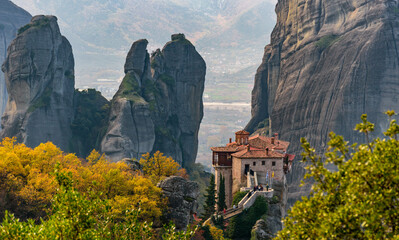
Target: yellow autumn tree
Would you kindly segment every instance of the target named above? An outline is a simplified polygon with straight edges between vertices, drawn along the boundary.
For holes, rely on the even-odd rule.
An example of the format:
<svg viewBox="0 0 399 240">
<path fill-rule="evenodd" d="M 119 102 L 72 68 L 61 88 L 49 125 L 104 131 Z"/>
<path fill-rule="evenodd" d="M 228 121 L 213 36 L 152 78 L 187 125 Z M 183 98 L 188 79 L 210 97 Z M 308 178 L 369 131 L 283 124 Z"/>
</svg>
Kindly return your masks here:
<svg viewBox="0 0 399 240">
<path fill-rule="evenodd" d="M 162 209 L 166 206 L 165 201 L 162 197 L 161 189 L 155 186 L 151 180 L 142 176 L 137 172 L 131 170 L 128 165 L 122 162 L 115 163 L 109 162 L 97 152 L 93 151 L 86 160 L 80 159 L 73 154 L 66 154 L 50 142 L 42 144 L 33 149 L 27 147 L 23 144 L 16 144 L 15 139 L 5 138 L 0 144 L 0 219 L 4 216 L 6 209 L 22 219 L 32 218 L 38 221 L 40 217 L 45 217 L 50 208 L 51 202 L 59 187 L 56 177 L 56 172 L 67 174 L 73 181 L 73 187 L 81 193 L 87 195 L 91 192 L 96 192 L 102 199 L 111 201 L 112 211 L 120 212 L 140 206 L 141 211 L 140 218 L 150 220 L 161 216 Z"/>
<path fill-rule="evenodd" d="M 176 175 L 178 176 L 187 177 L 185 169 L 181 168 L 179 164 L 172 159 L 174 158 L 164 156 L 160 151 L 156 151 L 152 157 L 149 153 L 143 154 L 143 156 L 138 163 L 142 164 L 144 175 L 151 179 L 154 184 L 156 184 L 160 181 L 167 177 Z"/>
</svg>

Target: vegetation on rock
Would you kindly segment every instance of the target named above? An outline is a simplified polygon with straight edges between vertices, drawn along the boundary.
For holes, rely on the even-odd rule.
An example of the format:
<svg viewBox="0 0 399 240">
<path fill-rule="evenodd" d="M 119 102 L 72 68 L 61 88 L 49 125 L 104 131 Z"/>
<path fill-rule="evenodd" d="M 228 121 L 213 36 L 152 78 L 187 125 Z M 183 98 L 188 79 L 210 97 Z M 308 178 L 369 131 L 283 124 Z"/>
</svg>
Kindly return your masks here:
<svg viewBox="0 0 399 240">
<path fill-rule="evenodd" d="M 335 35 L 328 35 L 323 37 L 316 42 L 316 46 L 322 51 L 326 49 L 339 40 L 339 36 Z"/>
<path fill-rule="evenodd" d="M 228 227 L 226 231 L 228 237 L 233 239 L 240 238 L 245 238 L 249 239 L 251 236 L 251 231 L 253 226 L 263 215 L 267 213 L 268 207 L 268 203 L 265 197 L 260 196 L 256 198 L 256 199 L 253 205 L 249 209 L 245 210 L 240 214 L 232 218 Z"/>
<path fill-rule="evenodd" d="M 83 91 L 75 91 L 76 106 L 75 109 L 75 117 L 71 125 L 72 132 L 74 136 L 72 145 L 78 145 L 80 146 L 71 147 L 71 149 L 82 149 L 79 155 L 88 156 L 91 150 L 100 148 L 101 140 L 105 133 L 107 126 L 110 107 L 109 103 L 99 92 L 94 89 L 88 89 Z"/>
<path fill-rule="evenodd" d="M 159 79 L 169 86 L 170 87 L 171 87 L 175 86 L 176 82 L 176 80 L 172 77 L 166 74 L 161 74 L 159 77 Z"/>
<path fill-rule="evenodd" d="M 50 20 L 48 17 L 44 16 L 39 20 L 38 20 L 33 23 L 26 24 L 26 25 L 18 29 L 18 34 L 21 34 L 27 30 L 32 27 L 35 27 L 40 28 L 45 26 L 49 24 Z"/>
<path fill-rule="evenodd" d="M 114 96 L 117 96 L 125 98 L 130 101 L 134 103 L 137 103 L 148 104 L 140 94 L 141 92 L 140 87 L 138 81 L 134 75 L 134 73 L 128 72 L 123 79 L 121 84 L 116 95 Z"/>
<path fill-rule="evenodd" d="M 30 105 L 27 111 L 29 113 L 30 113 L 36 110 L 36 109 L 49 106 L 51 99 L 51 95 L 53 91 L 54 90 L 50 87 L 46 87 L 45 89 L 39 98 L 35 99 Z"/>
<path fill-rule="evenodd" d="M 284 222 L 285 228 L 278 233 L 277 239 L 399 239 L 399 214 L 398 210 L 399 188 L 399 169 L 398 165 L 399 151 L 399 143 L 398 139 L 399 127 L 395 120 L 391 120 L 388 130 L 384 133 L 387 138 L 382 139 L 376 138 L 364 144 L 349 145 L 342 137 L 330 132 L 330 139 L 327 150 L 325 164 L 322 157 L 316 155 L 315 151 L 305 139 L 301 139 L 302 145 L 305 151 L 303 155 L 303 161 L 311 164 L 307 168 L 306 178 L 313 178 L 315 182 L 309 197 L 304 197 L 293 206 Z M 356 125 L 355 130 L 366 134 L 367 140 L 370 132 L 374 131 L 374 124 L 367 121 L 367 115 L 362 115 L 362 123 Z M 337 167 L 338 171 L 329 171 L 324 165 L 333 164 Z M 388 110 L 387 115 L 391 118 L 395 113 Z"/>
</svg>

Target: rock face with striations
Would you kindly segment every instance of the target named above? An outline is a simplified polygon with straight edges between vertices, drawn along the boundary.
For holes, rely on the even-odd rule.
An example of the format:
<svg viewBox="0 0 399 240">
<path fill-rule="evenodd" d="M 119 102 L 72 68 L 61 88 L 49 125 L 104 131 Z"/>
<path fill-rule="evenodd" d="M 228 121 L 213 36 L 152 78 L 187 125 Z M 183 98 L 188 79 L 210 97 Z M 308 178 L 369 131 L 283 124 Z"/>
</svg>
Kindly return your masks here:
<svg viewBox="0 0 399 240">
<path fill-rule="evenodd" d="M 184 230 L 187 226 L 187 225 L 193 221 L 193 215 L 196 211 L 198 206 L 197 199 L 199 195 L 199 187 L 197 183 L 192 181 L 189 181 L 181 177 L 173 176 L 165 179 L 161 181 L 158 185 L 162 190 L 164 196 L 168 197 L 168 208 L 164 215 L 165 219 L 173 221 L 175 225 L 177 230 Z"/>
<path fill-rule="evenodd" d="M 0 66 L 6 58 L 7 54 L 7 48 L 13 39 L 16 37 L 17 31 L 20 27 L 30 22 L 32 16 L 27 12 L 21 8 L 20 8 L 8 0 L 0 0 Z M 2 115 L 5 110 L 6 105 L 8 96 L 6 86 L 4 75 L 1 71 L 0 74 L 0 115 Z"/>
<path fill-rule="evenodd" d="M 281 138 L 291 142 L 290 152 L 301 153 L 300 137 L 306 137 L 319 153 L 322 153 L 328 141 L 328 134 L 331 130 L 342 135 L 349 141 L 363 141 L 363 136 L 353 131 L 355 124 L 359 122 L 361 114 L 367 113 L 370 121 L 376 123 L 376 135 L 380 134 L 387 124 L 387 119 L 383 112 L 389 109 L 399 110 L 399 23 L 399 2 L 390 0 L 337 0 L 331 1 L 279 0 L 276 7 L 277 22 L 271 37 L 271 42 L 265 49 L 263 61 L 256 74 L 255 85 L 252 95 L 252 118 L 246 129 L 253 132 L 257 125 L 266 118 L 271 118 L 271 130 L 280 134 Z M 299 188 L 299 184 L 305 173 L 302 163 L 295 162 L 291 173 L 287 178 L 289 186 L 289 203 L 292 204 L 302 196 L 308 194 L 310 187 Z"/>
<path fill-rule="evenodd" d="M 172 41 L 168 42 L 162 50 L 155 51 L 150 58 L 146 49 L 148 41 L 144 39 L 135 42 L 128 54 L 125 65 L 125 76 L 119 88 L 112 101 L 110 120 L 107 132 L 103 139 L 101 149 L 110 158 L 116 161 L 126 158 L 140 158 L 142 153 L 160 151 L 173 158 L 183 166 L 194 162 L 196 157 L 198 144 L 198 131 L 203 115 L 203 109 L 202 96 L 204 89 L 206 66 L 204 61 L 195 48 L 182 34 L 172 35 Z"/>
<path fill-rule="evenodd" d="M 51 141 L 63 150 L 67 150 L 72 133 L 70 126 L 73 119 L 74 73 L 74 60 L 71 46 L 66 38 L 61 35 L 57 22 L 57 18 L 53 16 L 35 16 L 28 25 L 21 28 L 16 38 L 8 48 L 7 57 L 2 67 L 4 73 L 9 95 L 6 109 L 2 119 L 2 130 L 0 137 L 16 137 L 18 142 L 22 142 L 33 148 L 43 142 Z"/>
</svg>

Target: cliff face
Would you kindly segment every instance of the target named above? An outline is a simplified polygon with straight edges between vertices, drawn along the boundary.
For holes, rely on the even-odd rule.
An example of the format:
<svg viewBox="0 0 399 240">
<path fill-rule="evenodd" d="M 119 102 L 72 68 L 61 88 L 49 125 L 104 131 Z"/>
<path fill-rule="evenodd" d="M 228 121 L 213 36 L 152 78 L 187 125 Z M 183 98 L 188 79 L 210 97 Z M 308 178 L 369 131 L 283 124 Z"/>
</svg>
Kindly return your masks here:
<svg viewBox="0 0 399 240">
<path fill-rule="evenodd" d="M 57 22 L 57 18 L 53 16 L 35 16 L 28 25 L 21 28 L 16 38 L 8 48 L 7 57 L 2 67 L 5 77 L 9 96 L 5 112 L 2 118 L 2 124 L 3 130 L 0 134 L 0 138 L 16 136 L 18 142 L 22 142 L 31 147 L 35 147 L 43 142 L 51 141 L 62 149 L 67 151 L 72 132 L 70 126 L 73 119 L 74 73 L 74 61 L 71 46 L 66 38 L 61 35 Z"/>
<path fill-rule="evenodd" d="M 8 0 L 0 0 L 0 64 L 2 64 L 6 58 L 7 54 L 7 48 L 11 42 L 16 36 L 17 30 L 22 26 L 30 22 L 31 16 L 30 14 L 21 8 L 20 8 Z M 2 115 L 5 110 L 6 105 L 8 96 L 6 86 L 4 75 L 3 73 L 0 73 L 0 115 Z"/>
<path fill-rule="evenodd" d="M 202 97 L 204 86 L 206 66 L 204 61 L 195 48 L 182 34 L 172 35 L 172 41 L 166 44 L 162 51 L 158 49 L 150 58 L 146 48 L 148 44 L 147 40 L 139 40 L 133 44 L 128 54 L 125 65 L 125 76 L 119 88 L 112 101 L 110 121 L 106 135 L 103 139 L 101 147 L 103 152 L 110 158 L 115 161 L 125 158 L 140 158 L 142 153 L 160 151 L 173 158 L 182 165 L 193 163 L 196 157 L 198 144 L 198 134 L 199 126 L 203 116 L 203 108 Z"/>
<path fill-rule="evenodd" d="M 342 135 L 349 141 L 363 141 L 363 136 L 353 131 L 355 124 L 359 122 L 361 114 L 367 113 L 370 121 L 376 123 L 376 135 L 380 135 L 387 124 L 387 119 L 383 112 L 389 109 L 399 110 L 399 49 L 399 2 L 391 0 L 337 0 L 331 1 L 279 0 L 276 7 L 277 23 L 272 34 L 270 45 L 266 46 L 263 61 L 256 74 L 255 85 L 252 95 L 252 118 L 245 129 L 254 131 L 257 125 L 266 118 L 270 118 L 272 131 L 280 134 L 281 138 L 291 142 L 290 152 L 301 153 L 300 137 L 306 137 L 321 154 L 328 141 L 328 134 L 331 130 Z M 299 185 L 304 173 L 303 165 L 297 160 L 294 164 L 291 174 L 287 178 L 289 186 L 289 200 L 291 204 L 309 192 L 309 186 L 300 189 Z"/>
</svg>

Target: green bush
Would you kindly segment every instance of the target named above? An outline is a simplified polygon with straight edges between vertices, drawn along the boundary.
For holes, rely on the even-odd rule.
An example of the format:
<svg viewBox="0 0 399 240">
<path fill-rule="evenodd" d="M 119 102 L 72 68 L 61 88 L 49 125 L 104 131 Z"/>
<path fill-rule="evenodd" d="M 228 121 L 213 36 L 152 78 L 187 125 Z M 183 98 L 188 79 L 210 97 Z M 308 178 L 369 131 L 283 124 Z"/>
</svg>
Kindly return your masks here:
<svg viewBox="0 0 399 240">
<path fill-rule="evenodd" d="M 238 192 L 234 194 L 233 198 L 233 202 L 232 204 L 237 206 L 238 204 L 245 196 L 249 191 L 245 191 L 241 192 Z"/>
<path fill-rule="evenodd" d="M 323 37 L 316 42 L 316 46 L 321 50 L 325 50 L 326 49 L 339 40 L 340 37 L 336 35 L 328 35 Z"/>
<path fill-rule="evenodd" d="M 245 210 L 240 214 L 232 218 L 226 232 L 228 237 L 233 239 L 238 238 L 251 238 L 251 231 L 253 226 L 263 215 L 267 213 L 268 205 L 267 201 L 265 197 L 259 196 L 255 201 L 253 205 L 247 210 Z"/>
<path fill-rule="evenodd" d="M 279 203 L 279 197 L 275 195 L 276 196 L 273 196 L 270 202 L 271 204 L 275 204 Z"/>
</svg>

